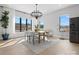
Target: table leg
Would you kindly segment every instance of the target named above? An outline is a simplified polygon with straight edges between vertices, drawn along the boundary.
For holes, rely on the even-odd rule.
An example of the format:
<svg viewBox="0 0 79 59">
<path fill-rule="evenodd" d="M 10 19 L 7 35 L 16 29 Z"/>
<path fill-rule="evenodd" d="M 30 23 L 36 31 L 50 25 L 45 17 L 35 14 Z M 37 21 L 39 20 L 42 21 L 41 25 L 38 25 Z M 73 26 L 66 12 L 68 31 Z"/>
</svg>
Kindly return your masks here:
<svg viewBox="0 0 79 59">
<path fill-rule="evenodd" d="M 45 33 L 43 33 L 43 41 L 45 41 Z"/>
</svg>

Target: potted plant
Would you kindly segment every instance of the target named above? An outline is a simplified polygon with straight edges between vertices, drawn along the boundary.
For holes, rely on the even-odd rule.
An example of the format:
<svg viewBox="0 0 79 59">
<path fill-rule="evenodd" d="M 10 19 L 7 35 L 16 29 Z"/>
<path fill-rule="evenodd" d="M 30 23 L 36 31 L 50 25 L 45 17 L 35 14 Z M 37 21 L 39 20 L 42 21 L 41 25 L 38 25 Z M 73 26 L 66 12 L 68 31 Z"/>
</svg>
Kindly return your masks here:
<svg viewBox="0 0 79 59">
<path fill-rule="evenodd" d="M 9 33 L 8 35 L 7 31 L 9 20 L 9 15 L 8 17 L 9 11 L 4 11 L 3 13 L 2 11 L 2 16 L 0 20 L 1 21 L 1 25 L 4 29 L 6 31 L 2 34 L 3 40 L 7 40 L 9 36 Z"/>
</svg>

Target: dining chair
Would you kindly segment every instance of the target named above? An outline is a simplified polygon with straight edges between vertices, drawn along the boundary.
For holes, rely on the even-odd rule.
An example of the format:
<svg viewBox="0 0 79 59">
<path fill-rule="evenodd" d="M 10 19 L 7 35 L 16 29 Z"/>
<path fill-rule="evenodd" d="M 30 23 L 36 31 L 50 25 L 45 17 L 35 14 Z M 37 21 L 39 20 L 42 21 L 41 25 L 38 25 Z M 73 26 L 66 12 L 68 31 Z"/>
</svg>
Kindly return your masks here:
<svg viewBox="0 0 79 59">
<path fill-rule="evenodd" d="M 37 38 L 38 40 L 38 36 L 36 32 L 30 31 L 26 31 L 26 35 L 25 33 L 27 42 L 31 43 L 31 41 L 34 45 Z"/>
</svg>

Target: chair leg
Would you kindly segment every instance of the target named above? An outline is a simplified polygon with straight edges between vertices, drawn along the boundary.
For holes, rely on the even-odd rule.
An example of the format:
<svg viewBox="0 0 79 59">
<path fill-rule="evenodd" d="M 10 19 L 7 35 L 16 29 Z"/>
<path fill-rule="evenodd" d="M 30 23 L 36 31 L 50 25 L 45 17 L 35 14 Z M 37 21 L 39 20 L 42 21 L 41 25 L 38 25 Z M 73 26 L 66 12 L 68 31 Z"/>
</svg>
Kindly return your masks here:
<svg viewBox="0 0 79 59">
<path fill-rule="evenodd" d="M 26 41 L 26 37 L 25 35 L 25 39 Z"/>
<path fill-rule="evenodd" d="M 28 38 L 27 41 L 28 43 Z"/>
<path fill-rule="evenodd" d="M 28 35 L 27 37 L 27 43 L 28 41 Z M 26 37 L 25 38 L 26 40 Z"/>
<path fill-rule="evenodd" d="M 30 35 L 29 37 L 29 44 L 30 42 Z"/>
<path fill-rule="evenodd" d="M 39 34 L 39 38 L 38 43 L 40 43 L 40 38 L 41 36 Z"/>
<path fill-rule="evenodd" d="M 43 33 L 43 40 L 45 43 L 45 33 Z"/>
<path fill-rule="evenodd" d="M 43 36 L 43 40 L 45 43 L 45 36 Z"/>
<path fill-rule="evenodd" d="M 34 35 L 33 38 L 33 46 L 35 44 L 34 39 Z"/>
</svg>

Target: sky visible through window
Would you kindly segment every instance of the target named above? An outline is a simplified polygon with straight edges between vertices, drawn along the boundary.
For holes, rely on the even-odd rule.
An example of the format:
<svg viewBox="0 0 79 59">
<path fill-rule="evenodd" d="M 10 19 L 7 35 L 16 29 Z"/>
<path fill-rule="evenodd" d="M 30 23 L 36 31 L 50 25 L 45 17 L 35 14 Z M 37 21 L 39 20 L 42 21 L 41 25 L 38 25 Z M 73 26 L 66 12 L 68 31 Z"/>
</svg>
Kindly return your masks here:
<svg viewBox="0 0 79 59">
<path fill-rule="evenodd" d="M 20 17 L 16 17 L 16 18 L 15 22 L 18 23 L 20 23 Z M 25 18 L 22 18 L 22 24 L 26 24 L 26 20 Z M 31 20 L 29 19 L 27 22 L 29 24 L 31 24 Z"/>
<path fill-rule="evenodd" d="M 20 17 L 16 17 L 15 20 L 16 23 L 20 23 L 20 19 L 19 21 Z"/>
<path fill-rule="evenodd" d="M 26 24 L 26 19 L 22 18 L 22 24 Z"/>
<path fill-rule="evenodd" d="M 69 16 L 60 16 L 60 26 L 69 26 Z"/>
</svg>

